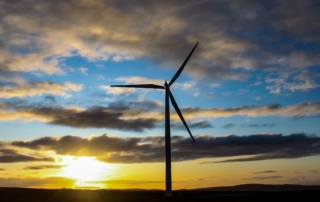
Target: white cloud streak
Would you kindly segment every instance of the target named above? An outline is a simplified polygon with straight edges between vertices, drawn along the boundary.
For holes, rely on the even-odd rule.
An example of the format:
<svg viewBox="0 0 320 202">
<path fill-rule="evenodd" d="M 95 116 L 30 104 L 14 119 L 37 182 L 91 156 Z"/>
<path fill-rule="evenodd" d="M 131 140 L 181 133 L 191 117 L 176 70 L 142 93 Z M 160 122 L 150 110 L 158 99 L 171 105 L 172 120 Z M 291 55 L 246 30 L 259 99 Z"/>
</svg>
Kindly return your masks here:
<svg viewBox="0 0 320 202">
<path fill-rule="evenodd" d="M 69 93 L 73 92 L 77 92 L 82 90 L 82 84 L 76 84 L 68 82 L 63 83 L 63 84 L 48 82 L 35 82 L 31 83 L 25 83 L 24 85 L 16 84 L 11 83 L 6 85 L 0 86 L 0 98 L 26 97 L 35 96 L 39 96 L 44 94 L 48 94 L 59 95 L 65 97 L 72 97 Z"/>
</svg>

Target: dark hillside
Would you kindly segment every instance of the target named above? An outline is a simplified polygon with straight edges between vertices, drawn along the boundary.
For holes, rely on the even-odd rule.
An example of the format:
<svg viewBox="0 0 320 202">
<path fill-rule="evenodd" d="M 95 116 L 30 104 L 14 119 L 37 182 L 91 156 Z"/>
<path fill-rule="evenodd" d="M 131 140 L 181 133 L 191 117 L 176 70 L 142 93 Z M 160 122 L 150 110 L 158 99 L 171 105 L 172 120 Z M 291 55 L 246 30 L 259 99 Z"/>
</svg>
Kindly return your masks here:
<svg viewBox="0 0 320 202">
<path fill-rule="evenodd" d="M 319 186 L 282 185 L 238 185 L 240 186 L 228 187 L 205 188 L 194 190 L 185 190 L 173 191 L 173 198 L 164 198 L 164 191 L 148 190 L 84 190 L 62 189 L 38 189 L 16 188 L 0 188 L 0 201 L 17 202 L 88 202 L 86 201 L 95 202 L 110 201 L 121 202 L 128 201 L 132 202 L 149 201 L 179 201 L 183 202 L 194 201 L 203 202 L 210 201 L 221 202 L 232 201 L 249 202 L 253 201 L 266 202 L 301 201 L 320 202 L 320 191 Z M 252 188 L 255 187 L 260 190 L 254 191 L 245 191 Z M 288 187 L 294 189 L 289 191 L 285 191 Z M 271 188 L 273 191 L 265 191 Z M 300 191 L 296 191 L 298 187 Z M 233 190 L 238 189 L 237 192 Z"/>
</svg>

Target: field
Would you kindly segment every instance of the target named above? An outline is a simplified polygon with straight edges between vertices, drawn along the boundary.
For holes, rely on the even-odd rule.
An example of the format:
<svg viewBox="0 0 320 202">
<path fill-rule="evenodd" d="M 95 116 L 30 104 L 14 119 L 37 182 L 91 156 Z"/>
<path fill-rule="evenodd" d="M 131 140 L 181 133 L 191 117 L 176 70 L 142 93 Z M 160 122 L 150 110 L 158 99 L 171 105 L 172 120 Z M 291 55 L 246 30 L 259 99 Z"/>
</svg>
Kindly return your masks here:
<svg viewBox="0 0 320 202">
<path fill-rule="evenodd" d="M 285 191 L 213 191 L 191 190 L 187 190 L 173 191 L 173 198 L 166 198 L 164 195 L 164 191 L 157 190 L 153 191 L 141 190 L 86 190 L 60 189 L 38 189 L 16 188 L 0 188 L 0 201 L 17 202 L 84 202 L 84 201 L 88 202 L 113 201 L 117 202 L 128 201 L 150 201 L 154 202 L 167 201 L 202 201 L 213 201 L 217 202 L 234 201 L 246 202 L 255 201 L 271 201 L 275 202 L 292 201 L 301 201 L 320 202 L 320 189 L 316 190 Z"/>
</svg>

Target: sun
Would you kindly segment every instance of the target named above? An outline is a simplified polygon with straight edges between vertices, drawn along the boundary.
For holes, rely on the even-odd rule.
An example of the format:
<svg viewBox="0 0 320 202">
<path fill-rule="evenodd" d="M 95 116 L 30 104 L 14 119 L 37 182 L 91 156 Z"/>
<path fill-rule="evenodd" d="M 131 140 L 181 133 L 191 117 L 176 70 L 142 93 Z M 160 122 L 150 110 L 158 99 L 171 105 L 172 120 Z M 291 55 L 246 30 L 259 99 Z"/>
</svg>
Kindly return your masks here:
<svg viewBox="0 0 320 202">
<path fill-rule="evenodd" d="M 92 186 L 94 185 L 98 187 L 101 187 L 101 183 L 98 182 L 101 181 L 105 180 L 108 176 L 112 175 L 112 171 L 114 170 L 114 166 L 112 165 L 101 162 L 95 159 L 95 157 L 80 157 L 68 156 L 64 156 L 63 158 L 62 156 L 62 161 L 61 163 L 66 166 L 64 166 L 61 171 L 62 171 L 61 176 L 62 176 L 75 179 L 77 181 L 76 186 Z"/>
</svg>

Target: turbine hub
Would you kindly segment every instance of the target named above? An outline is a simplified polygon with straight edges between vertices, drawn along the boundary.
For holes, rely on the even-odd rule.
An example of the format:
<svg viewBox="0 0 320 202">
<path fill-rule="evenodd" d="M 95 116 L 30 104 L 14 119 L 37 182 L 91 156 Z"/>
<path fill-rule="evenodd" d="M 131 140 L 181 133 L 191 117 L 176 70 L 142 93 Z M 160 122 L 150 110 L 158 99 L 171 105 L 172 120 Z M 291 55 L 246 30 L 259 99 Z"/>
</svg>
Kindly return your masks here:
<svg viewBox="0 0 320 202">
<path fill-rule="evenodd" d="M 165 81 L 164 85 L 167 89 L 168 85 L 167 81 Z"/>
</svg>

